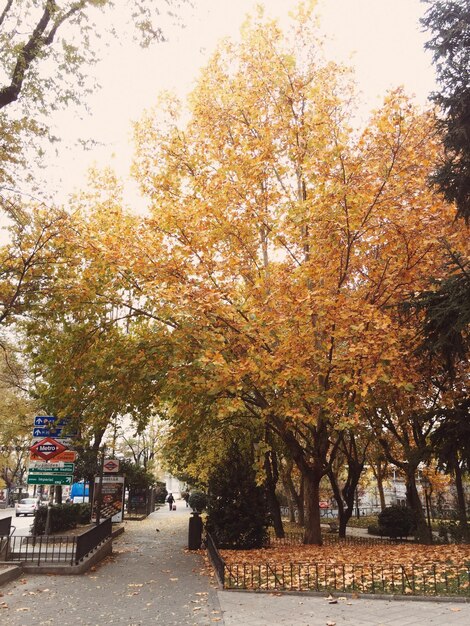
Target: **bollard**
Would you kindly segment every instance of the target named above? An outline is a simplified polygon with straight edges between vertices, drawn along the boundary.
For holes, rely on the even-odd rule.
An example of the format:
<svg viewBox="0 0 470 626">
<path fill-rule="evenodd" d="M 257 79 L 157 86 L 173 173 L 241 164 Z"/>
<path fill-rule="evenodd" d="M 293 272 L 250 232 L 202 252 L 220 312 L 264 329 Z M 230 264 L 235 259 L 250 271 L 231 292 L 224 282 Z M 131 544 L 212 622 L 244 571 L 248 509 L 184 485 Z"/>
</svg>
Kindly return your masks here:
<svg viewBox="0 0 470 626">
<path fill-rule="evenodd" d="M 192 516 L 189 520 L 188 543 L 188 550 L 198 550 L 201 548 L 202 536 L 203 523 L 198 511 L 193 511 Z"/>
</svg>

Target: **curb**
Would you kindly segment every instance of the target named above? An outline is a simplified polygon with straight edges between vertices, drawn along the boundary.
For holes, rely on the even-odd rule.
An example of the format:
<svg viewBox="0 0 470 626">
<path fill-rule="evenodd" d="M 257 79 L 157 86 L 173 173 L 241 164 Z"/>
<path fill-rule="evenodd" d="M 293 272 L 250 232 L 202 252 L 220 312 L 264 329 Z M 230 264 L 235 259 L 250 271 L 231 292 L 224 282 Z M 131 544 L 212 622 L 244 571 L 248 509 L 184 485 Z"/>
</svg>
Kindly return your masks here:
<svg viewBox="0 0 470 626">
<path fill-rule="evenodd" d="M 22 565 L 10 565 L 0 570 L 0 586 L 9 582 L 19 577 L 23 572 Z"/>
<path fill-rule="evenodd" d="M 351 599 L 398 601 L 408 601 L 444 603 L 459 603 L 470 604 L 470 597 L 454 596 L 431 596 L 379 594 L 343 593 L 336 592 L 334 596 L 332 591 L 330 595 L 335 599 L 339 597 Z M 253 590 L 245 589 L 223 588 L 222 585 L 218 591 L 225 591 L 231 593 L 262 594 L 271 594 L 302 597 L 322 597 L 327 600 L 325 594 L 330 592 L 312 591 L 286 591 L 273 589 L 271 590 Z"/>
</svg>

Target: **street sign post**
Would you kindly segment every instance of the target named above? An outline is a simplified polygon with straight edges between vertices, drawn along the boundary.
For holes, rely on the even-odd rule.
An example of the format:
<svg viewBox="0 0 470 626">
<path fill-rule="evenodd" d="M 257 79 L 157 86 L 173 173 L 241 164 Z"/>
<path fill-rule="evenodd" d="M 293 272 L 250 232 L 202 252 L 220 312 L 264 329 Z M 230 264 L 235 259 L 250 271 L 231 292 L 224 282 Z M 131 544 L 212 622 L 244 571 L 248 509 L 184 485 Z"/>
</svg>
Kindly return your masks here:
<svg viewBox="0 0 470 626">
<path fill-rule="evenodd" d="M 28 474 L 27 484 L 38 485 L 71 485 L 73 481 L 73 476 L 58 475 L 50 474 Z"/>
<path fill-rule="evenodd" d="M 53 457 L 53 462 L 68 462 L 72 463 L 76 460 L 77 456 L 77 452 L 75 451 L 66 449 Z M 30 453 L 30 461 L 40 461 L 44 462 L 44 457 L 37 454 L 31 450 Z"/>
<path fill-rule="evenodd" d="M 34 441 L 30 449 L 31 452 L 45 460 L 49 460 L 53 458 L 60 453 L 67 449 L 65 445 L 59 440 L 56 440 L 50 437 L 47 437 L 34 443 Z"/>
<path fill-rule="evenodd" d="M 103 469 L 105 473 L 117 473 L 119 470 L 119 461 L 114 459 L 106 459 L 103 465 Z"/>
<path fill-rule="evenodd" d="M 56 466 L 42 465 L 38 468 L 30 466 L 28 471 L 30 475 L 35 474 L 42 474 L 65 475 L 72 475 L 74 471 L 74 463 L 68 463 L 64 465 L 63 463 L 64 467 Z"/>
<path fill-rule="evenodd" d="M 67 425 L 67 420 L 57 420 L 57 417 L 53 416 L 36 416 L 34 419 L 34 427 L 45 427 L 49 426 L 58 427 L 62 427 Z"/>
</svg>

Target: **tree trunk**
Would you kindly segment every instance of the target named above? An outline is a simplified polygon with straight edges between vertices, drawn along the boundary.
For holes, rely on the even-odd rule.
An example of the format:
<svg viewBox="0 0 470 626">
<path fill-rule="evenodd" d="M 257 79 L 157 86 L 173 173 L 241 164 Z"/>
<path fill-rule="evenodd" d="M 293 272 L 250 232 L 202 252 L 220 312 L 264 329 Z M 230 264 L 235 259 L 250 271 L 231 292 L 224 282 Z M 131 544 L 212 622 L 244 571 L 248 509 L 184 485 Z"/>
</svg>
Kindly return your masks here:
<svg viewBox="0 0 470 626">
<path fill-rule="evenodd" d="M 427 526 L 422 504 L 419 496 L 416 484 L 416 468 L 413 467 L 407 470 L 406 475 L 406 490 L 407 504 L 414 512 L 416 523 L 416 537 L 420 543 L 426 544 L 430 544 L 430 530 Z"/>
<path fill-rule="evenodd" d="M 286 465 L 283 467 L 281 463 L 281 476 L 283 485 L 288 497 L 289 507 L 289 515 L 290 521 L 296 522 L 303 527 L 304 524 L 304 506 L 303 483 L 303 479 L 301 478 L 300 490 L 298 494 L 292 479 L 293 461 L 291 460 L 286 460 Z M 294 510 L 297 508 L 298 519 L 296 519 Z"/>
<path fill-rule="evenodd" d="M 456 493 L 457 493 L 458 511 L 459 523 L 461 528 L 463 540 L 468 543 L 470 538 L 468 524 L 466 508 L 465 495 L 462 479 L 462 471 L 458 460 L 456 457 L 454 464 L 454 470 Z"/>
<path fill-rule="evenodd" d="M 305 487 L 305 495 L 306 513 L 304 539 L 304 544 L 311 544 L 322 545 L 322 541 L 320 521 L 320 511 L 319 507 L 320 489 L 321 473 L 311 470 L 304 475 Z"/>
<path fill-rule="evenodd" d="M 301 476 L 300 483 L 300 487 L 298 500 L 297 504 L 298 510 L 298 517 L 297 522 L 300 526 L 305 527 L 305 484 L 303 476 Z"/>
<path fill-rule="evenodd" d="M 275 456 L 275 452 L 272 451 L 265 453 L 265 460 L 264 464 L 266 473 L 266 489 L 268 508 L 271 515 L 276 537 L 279 538 L 284 538 L 285 535 L 281 515 L 280 505 L 276 493 L 276 487 L 278 478 L 277 463 Z"/>
<path fill-rule="evenodd" d="M 384 488 L 383 484 L 383 480 L 381 474 L 380 474 L 376 477 L 377 481 L 377 486 L 379 495 L 381 511 L 383 511 L 386 507 Z"/>
</svg>

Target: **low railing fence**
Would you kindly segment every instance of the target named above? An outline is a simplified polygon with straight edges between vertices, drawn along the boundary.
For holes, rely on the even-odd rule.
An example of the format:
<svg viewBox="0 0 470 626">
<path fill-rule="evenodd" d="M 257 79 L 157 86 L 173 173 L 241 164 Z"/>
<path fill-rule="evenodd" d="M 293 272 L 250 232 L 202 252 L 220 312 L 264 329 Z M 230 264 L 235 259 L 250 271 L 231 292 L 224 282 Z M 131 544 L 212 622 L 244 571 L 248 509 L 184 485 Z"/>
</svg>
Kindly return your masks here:
<svg viewBox="0 0 470 626">
<path fill-rule="evenodd" d="M 438 596 L 469 596 L 470 576 L 470 568 L 465 566 L 458 567 L 445 565 L 441 568 L 437 564 L 421 565 L 384 565 L 362 564 L 299 563 L 279 564 L 266 563 L 260 564 L 225 564 L 224 589 L 240 589 L 282 591 L 306 591 L 377 594 L 392 594 Z"/>
<path fill-rule="evenodd" d="M 6 546 L 5 560 L 12 560 L 40 564 L 45 562 L 52 563 L 74 563 L 76 547 L 76 537 L 64 536 L 27 536 L 15 535 L 8 539 Z"/>
<path fill-rule="evenodd" d="M 401 542 L 401 540 L 391 539 L 387 537 L 382 538 L 378 537 L 346 536 L 345 538 L 339 538 L 337 534 L 327 533 L 322 536 L 322 541 L 324 545 L 335 545 L 339 543 L 346 545 L 395 545 Z M 304 543 L 303 538 L 303 533 L 299 532 L 286 532 L 284 538 L 278 538 L 271 532 L 268 537 L 267 546 L 294 545 L 300 545 Z M 410 543 L 406 539 L 402 541 L 404 542 Z"/>
<path fill-rule="evenodd" d="M 17 535 L 0 538 L 0 550 L 1 558 L 8 561 L 18 561 L 40 565 L 45 563 L 62 564 L 67 563 L 71 565 L 77 564 L 106 540 L 112 536 L 112 523 L 110 517 L 98 525 L 78 536 L 25 536 Z"/>
<path fill-rule="evenodd" d="M 388 564 L 384 565 L 366 564 L 305 563 L 301 562 L 281 564 L 267 562 L 255 564 L 242 563 L 238 564 L 228 564 L 220 553 L 212 536 L 206 532 L 206 544 L 210 560 L 224 589 L 246 589 L 256 591 L 306 591 L 399 595 L 450 596 L 470 596 L 470 564 L 460 566 L 442 563 L 412 564 Z"/>
<path fill-rule="evenodd" d="M 75 560 L 76 565 L 91 552 L 99 546 L 99 545 L 112 536 L 112 519 L 109 517 L 98 525 L 94 527 L 77 537 L 77 542 Z"/>
<path fill-rule="evenodd" d="M 214 541 L 210 533 L 206 532 L 206 545 L 209 557 L 219 580 L 219 583 L 225 588 L 225 562 L 220 554 Z"/>
</svg>

